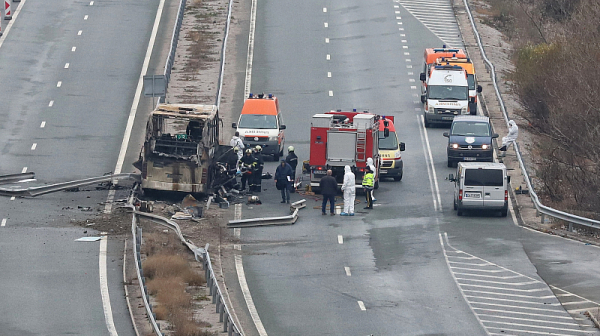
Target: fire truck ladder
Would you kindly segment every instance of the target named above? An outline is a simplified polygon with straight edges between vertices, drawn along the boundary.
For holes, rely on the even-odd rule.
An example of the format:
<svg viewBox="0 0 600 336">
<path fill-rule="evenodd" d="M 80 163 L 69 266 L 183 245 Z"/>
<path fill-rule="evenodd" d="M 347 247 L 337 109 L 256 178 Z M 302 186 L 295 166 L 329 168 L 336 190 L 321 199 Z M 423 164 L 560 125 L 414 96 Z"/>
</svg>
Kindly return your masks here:
<svg viewBox="0 0 600 336">
<path fill-rule="evenodd" d="M 366 129 L 358 129 L 357 132 L 357 162 L 365 162 L 366 160 Z"/>
</svg>

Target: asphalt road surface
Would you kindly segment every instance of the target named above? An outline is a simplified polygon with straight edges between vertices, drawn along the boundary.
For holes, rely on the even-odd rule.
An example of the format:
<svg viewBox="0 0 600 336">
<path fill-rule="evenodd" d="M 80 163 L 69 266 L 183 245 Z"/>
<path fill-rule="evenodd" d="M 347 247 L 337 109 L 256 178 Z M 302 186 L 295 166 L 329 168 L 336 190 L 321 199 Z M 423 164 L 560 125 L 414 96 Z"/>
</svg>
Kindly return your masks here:
<svg viewBox="0 0 600 336">
<path fill-rule="evenodd" d="M 50 183 L 103 175 L 114 170 L 150 36 L 160 1 L 54 1 L 28 0 L 19 3 L 21 10 L 10 31 L 6 35 L 6 21 L 2 22 L 4 34 L 0 51 L 0 174 L 35 172 L 39 182 Z M 92 214 L 104 207 L 99 204 L 107 199 L 107 191 L 96 191 L 93 186 L 81 192 L 51 194 L 32 199 L 0 198 L 0 298 L 0 334 L 5 335 L 134 335 L 124 296 L 122 278 L 122 239 L 107 238 L 105 259 L 101 242 L 74 242 L 82 236 L 100 236 L 90 228 L 73 227 L 72 221 L 88 219 L 90 212 L 83 212 L 80 207 L 92 207 Z M 164 65 L 164 46 L 170 41 L 174 1 L 167 1 L 162 22 L 167 28 L 158 30 L 157 47 L 149 68 L 149 73 L 161 73 Z M 124 171 L 130 171 L 132 156 L 125 161 Z M 136 155 L 139 151 L 139 140 L 136 136 L 133 146 Z M 140 115 L 141 124 L 145 124 L 145 115 Z M 148 106 L 148 101 L 142 101 L 141 107 Z M 103 277 L 102 259 L 106 261 Z M 13 3 L 13 13 L 18 4 Z"/>
<path fill-rule="evenodd" d="M 511 216 L 503 218 L 495 214 L 473 213 L 458 218 L 452 208 L 452 184 L 445 179 L 454 170 L 446 166 L 446 141 L 443 127 L 425 129 L 421 120 L 419 76 L 424 48 L 458 44 L 456 25 L 449 1 L 366 1 L 354 0 L 304 1 L 301 6 L 289 0 L 258 0 L 251 92 L 273 93 L 279 98 L 286 125 L 286 145 L 294 145 L 301 162 L 309 157 L 308 137 L 311 115 L 334 109 L 358 109 L 395 117 L 398 132 L 407 149 L 403 154 L 405 172 L 402 182 L 383 182 L 375 193 L 377 201 L 373 210 L 363 210 L 364 203 L 358 205 L 356 217 L 321 216 L 313 197 L 293 194 L 292 201 L 307 198 L 307 206 L 294 226 L 241 229 L 243 266 L 251 295 L 264 330 L 260 335 L 443 335 L 529 334 L 599 335 L 581 313 L 583 309 L 596 306 L 600 298 L 599 248 L 530 231 L 515 225 Z M 243 208 L 244 218 L 284 215 L 288 210 L 271 181 L 264 181 L 261 197 L 264 204 Z M 276 163 L 268 163 L 266 170 L 274 173 Z"/>
</svg>

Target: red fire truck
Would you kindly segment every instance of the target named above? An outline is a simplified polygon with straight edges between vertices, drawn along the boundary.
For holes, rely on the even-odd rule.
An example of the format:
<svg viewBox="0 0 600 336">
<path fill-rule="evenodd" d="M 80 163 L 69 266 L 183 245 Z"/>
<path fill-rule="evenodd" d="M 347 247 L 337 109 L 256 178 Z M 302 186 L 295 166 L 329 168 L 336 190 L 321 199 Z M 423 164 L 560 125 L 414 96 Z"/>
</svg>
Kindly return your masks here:
<svg viewBox="0 0 600 336">
<path fill-rule="evenodd" d="M 319 193 L 319 184 L 321 177 L 325 176 L 328 169 L 332 170 L 339 187 L 343 182 L 345 164 L 352 167 L 356 180 L 356 187 L 362 189 L 362 182 L 368 158 L 372 158 L 377 171 L 374 186 L 376 190 L 379 185 L 379 167 L 380 158 L 378 146 L 379 136 L 379 122 L 380 116 L 366 112 L 345 112 L 339 111 L 313 115 L 311 122 L 309 167 L 310 171 L 310 183 L 312 190 Z"/>
</svg>

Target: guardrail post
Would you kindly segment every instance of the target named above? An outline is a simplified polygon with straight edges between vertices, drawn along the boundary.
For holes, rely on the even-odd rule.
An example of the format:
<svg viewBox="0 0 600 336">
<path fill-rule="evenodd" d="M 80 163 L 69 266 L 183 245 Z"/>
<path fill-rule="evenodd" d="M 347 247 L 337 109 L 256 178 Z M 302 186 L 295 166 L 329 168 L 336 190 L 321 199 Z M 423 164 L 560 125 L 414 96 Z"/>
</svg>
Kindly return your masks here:
<svg viewBox="0 0 600 336">
<path fill-rule="evenodd" d="M 540 213 L 541 220 L 541 224 L 544 224 L 545 222 L 545 215 L 542 213 Z"/>
<path fill-rule="evenodd" d="M 212 303 L 214 304 L 216 303 L 217 293 L 216 289 L 214 287 L 214 282 L 212 286 L 211 285 L 212 297 Z"/>
<path fill-rule="evenodd" d="M 570 222 L 568 224 L 568 231 L 571 232 L 573 231 L 573 224 L 574 223 Z"/>
<path fill-rule="evenodd" d="M 219 322 L 227 323 L 224 320 L 225 310 L 223 306 L 218 302 L 217 305 L 217 311 L 219 314 Z M 220 310 L 219 308 L 220 306 Z"/>
<path fill-rule="evenodd" d="M 225 312 L 225 317 L 223 325 L 223 332 L 227 332 L 228 331 L 229 317 Z"/>
</svg>

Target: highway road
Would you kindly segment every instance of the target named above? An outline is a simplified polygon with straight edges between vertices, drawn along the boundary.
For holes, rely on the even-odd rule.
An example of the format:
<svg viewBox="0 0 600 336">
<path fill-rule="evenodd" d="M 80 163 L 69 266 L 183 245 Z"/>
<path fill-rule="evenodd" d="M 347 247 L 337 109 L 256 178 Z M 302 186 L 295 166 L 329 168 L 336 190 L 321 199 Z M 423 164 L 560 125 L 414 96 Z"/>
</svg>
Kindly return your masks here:
<svg viewBox="0 0 600 336">
<path fill-rule="evenodd" d="M 312 114 L 335 109 L 358 109 L 395 117 L 401 140 L 406 143 L 404 179 L 400 182 L 383 182 L 377 191 L 375 209 L 368 211 L 358 204 L 359 213 L 354 218 L 322 216 L 313 206 L 321 204 L 308 197 L 307 209 L 302 210 L 298 221 L 294 226 L 241 229 L 241 264 L 253 304 L 248 307 L 257 330 L 246 331 L 251 335 L 531 335 L 552 333 L 564 335 L 599 335 L 581 312 L 600 303 L 600 250 L 595 247 L 531 231 L 515 225 L 513 217 L 503 218 L 484 213 L 473 213 L 458 218 L 452 208 L 452 184 L 445 179 L 454 170 L 446 166 L 446 140 L 443 127 L 423 128 L 419 81 L 423 49 L 443 45 L 462 46 L 449 0 L 428 1 L 412 0 L 382 1 L 339 0 L 294 2 L 287 0 L 258 0 L 251 92 L 273 93 L 279 98 L 286 125 L 286 145 L 294 145 L 301 161 L 308 158 L 308 136 Z M 270 181 L 263 183 L 262 206 L 244 207 L 243 216 L 247 218 L 287 214 L 288 206 L 281 204 L 278 192 Z M 274 173 L 276 163 L 268 163 L 267 169 Z M 291 201 L 303 198 L 296 193 Z"/>
<path fill-rule="evenodd" d="M 10 32 L 6 34 L 6 21 L 2 22 L 4 35 L 0 41 L 0 174 L 35 172 L 40 182 L 49 183 L 102 175 L 115 169 L 127 122 L 158 10 L 164 4 L 161 28 L 157 30 L 155 49 L 148 69 L 149 73 L 162 73 L 164 65 L 164 48 L 170 41 L 177 1 L 152 0 L 146 1 L 58 1 L 22 0 L 18 11 L 13 3 L 14 16 Z M 0 198 L 0 297 L 0 335 L 134 335 L 123 292 L 122 273 L 123 237 L 110 237 L 94 242 L 75 242 L 82 236 L 101 236 L 92 229 L 73 226 L 73 221 L 89 219 L 91 215 L 105 208 L 99 204 L 107 200 L 107 191 L 91 189 L 87 191 L 51 194 L 34 199 Z M 135 135 L 123 166 L 123 171 L 131 171 L 130 164 L 139 151 L 139 137 Z M 140 111 L 138 117 L 142 130 L 147 115 Z M 138 107 L 148 111 L 149 102 L 143 99 Z M 77 207 L 91 207 L 93 212 L 85 212 Z"/>
</svg>

